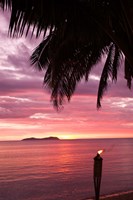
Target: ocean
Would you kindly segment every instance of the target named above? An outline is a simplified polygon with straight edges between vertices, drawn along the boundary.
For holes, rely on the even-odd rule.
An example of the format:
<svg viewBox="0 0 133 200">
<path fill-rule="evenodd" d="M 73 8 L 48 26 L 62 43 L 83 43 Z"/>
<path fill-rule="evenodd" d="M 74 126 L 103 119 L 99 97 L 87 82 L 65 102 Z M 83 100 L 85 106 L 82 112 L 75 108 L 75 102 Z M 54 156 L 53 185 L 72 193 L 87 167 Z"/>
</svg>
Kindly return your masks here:
<svg viewBox="0 0 133 200">
<path fill-rule="evenodd" d="M 101 155 L 103 159 L 103 165 L 101 186 L 101 190 L 100 194 L 103 195 L 115 193 L 125 192 L 133 189 L 133 139 L 87 139 L 85 140 L 70 140 L 48 141 L 22 141 L 0 142 L 0 200 L 86 200 L 94 196 L 93 170 L 94 158 L 96 155 L 98 150 L 102 149 L 106 150 Z"/>
</svg>

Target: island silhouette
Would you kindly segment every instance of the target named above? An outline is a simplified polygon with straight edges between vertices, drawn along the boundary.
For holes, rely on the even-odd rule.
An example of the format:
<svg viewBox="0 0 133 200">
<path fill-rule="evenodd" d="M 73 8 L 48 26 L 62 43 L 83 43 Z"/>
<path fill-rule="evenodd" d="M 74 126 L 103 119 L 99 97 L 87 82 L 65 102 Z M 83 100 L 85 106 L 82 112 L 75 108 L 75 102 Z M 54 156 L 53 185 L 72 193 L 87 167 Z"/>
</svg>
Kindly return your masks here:
<svg viewBox="0 0 133 200">
<path fill-rule="evenodd" d="M 61 140 L 57 137 L 49 136 L 51 137 L 41 138 L 37 138 L 33 137 L 27 138 L 22 139 L 22 141 L 29 141 L 42 140 Z"/>
</svg>

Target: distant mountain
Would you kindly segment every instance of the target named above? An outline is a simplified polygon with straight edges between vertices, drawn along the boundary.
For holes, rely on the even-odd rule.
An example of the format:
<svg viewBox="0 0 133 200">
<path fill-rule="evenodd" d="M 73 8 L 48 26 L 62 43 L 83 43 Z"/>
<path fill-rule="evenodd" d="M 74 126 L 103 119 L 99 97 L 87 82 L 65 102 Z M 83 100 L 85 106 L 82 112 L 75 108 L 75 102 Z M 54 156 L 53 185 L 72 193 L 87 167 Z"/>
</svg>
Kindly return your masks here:
<svg viewBox="0 0 133 200">
<path fill-rule="evenodd" d="M 49 136 L 51 137 L 41 138 L 34 138 L 34 137 L 22 139 L 22 141 L 29 141 L 42 140 L 61 140 L 57 137 L 55 137 Z"/>
</svg>

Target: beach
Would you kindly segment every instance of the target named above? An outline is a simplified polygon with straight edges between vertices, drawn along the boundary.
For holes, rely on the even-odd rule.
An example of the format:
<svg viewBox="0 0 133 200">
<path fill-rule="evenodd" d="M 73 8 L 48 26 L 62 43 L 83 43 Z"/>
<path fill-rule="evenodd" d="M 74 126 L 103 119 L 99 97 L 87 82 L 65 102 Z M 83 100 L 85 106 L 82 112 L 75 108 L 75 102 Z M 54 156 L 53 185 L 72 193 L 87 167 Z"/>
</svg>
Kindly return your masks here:
<svg viewBox="0 0 133 200">
<path fill-rule="evenodd" d="M 106 200 L 133 200 L 133 191 L 129 192 L 125 192 L 118 194 L 111 195 L 104 197 L 100 198 Z"/>
<path fill-rule="evenodd" d="M 133 191 L 126 191 L 128 192 L 123 192 L 115 194 L 103 196 L 104 197 L 100 197 L 100 200 L 133 200 Z M 94 200 L 94 198 L 90 199 L 87 200 Z"/>
</svg>

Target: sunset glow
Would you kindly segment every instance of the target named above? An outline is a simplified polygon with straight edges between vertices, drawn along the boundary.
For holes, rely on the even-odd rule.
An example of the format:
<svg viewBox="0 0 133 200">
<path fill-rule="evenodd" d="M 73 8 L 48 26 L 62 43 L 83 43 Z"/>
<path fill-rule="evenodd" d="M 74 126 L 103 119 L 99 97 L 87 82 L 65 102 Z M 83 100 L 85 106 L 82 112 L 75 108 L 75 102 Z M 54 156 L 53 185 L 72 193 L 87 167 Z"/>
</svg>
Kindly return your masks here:
<svg viewBox="0 0 133 200">
<path fill-rule="evenodd" d="M 39 72 L 31 66 L 30 67 L 29 58 L 34 48 L 40 43 L 36 38 L 29 39 L 29 37 L 17 38 L 12 39 L 7 36 L 8 32 L 9 13 L 3 14 L 1 11 L 0 38 L 0 84 L 0 140 L 19 140 L 28 137 L 34 137 L 41 138 L 51 136 L 56 136 L 62 139 L 94 138 L 129 138 L 133 137 L 133 124 L 132 120 L 133 112 L 133 91 L 127 90 L 126 81 L 123 80 L 123 68 L 121 68 L 120 75 L 118 78 L 118 83 L 109 86 L 109 89 L 102 101 L 102 108 L 97 111 L 96 104 L 97 92 L 102 66 L 102 62 L 96 66 L 91 75 L 88 83 L 84 83 L 84 79 L 77 87 L 75 93 L 70 102 L 64 104 L 64 109 L 58 112 L 53 107 L 50 101 L 50 95 L 49 91 L 43 88 L 43 79 L 44 73 Z"/>
<path fill-rule="evenodd" d="M 62 135 L 61 134 L 60 139 L 77 139 L 73 137 L 73 135 Z"/>
</svg>

